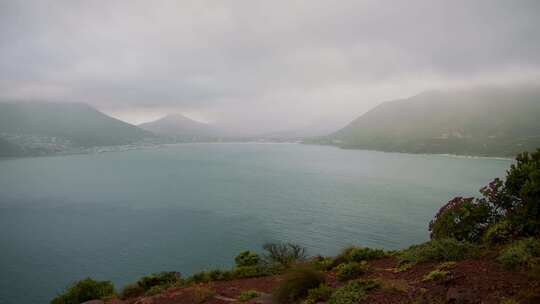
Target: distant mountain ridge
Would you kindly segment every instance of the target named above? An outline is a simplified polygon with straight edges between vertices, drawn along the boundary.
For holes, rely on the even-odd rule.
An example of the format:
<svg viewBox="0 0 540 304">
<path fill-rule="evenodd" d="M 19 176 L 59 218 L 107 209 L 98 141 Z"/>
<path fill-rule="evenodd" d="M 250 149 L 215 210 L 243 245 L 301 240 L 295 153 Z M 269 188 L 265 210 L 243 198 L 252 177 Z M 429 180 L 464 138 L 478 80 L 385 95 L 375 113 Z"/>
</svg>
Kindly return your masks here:
<svg viewBox="0 0 540 304">
<path fill-rule="evenodd" d="M 81 147 L 110 146 L 130 144 L 154 136 L 150 133 L 129 124 L 108 116 L 85 104 L 77 103 L 43 102 L 0 102 L 0 138 L 2 142 L 0 154 L 46 154 L 50 152 L 57 152 L 68 148 Z"/>
<path fill-rule="evenodd" d="M 416 153 L 439 153 L 494 156 L 513 156 L 517 153 L 527 150 L 531 151 L 540 147 L 540 86 L 524 86 L 515 88 L 491 87 L 484 87 L 465 90 L 445 91 L 430 91 L 406 99 L 387 102 L 383 103 L 364 114 L 339 131 L 324 137 L 313 139 L 307 142 L 337 145 L 344 148 L 381 150 L 386 151 Z"/>
<path fill-rule="evenodd" d="M 181 114 L 170 114 L 154 121 L 141 124 L 137 126 L 158 135 L 188 139 L 219 137 L 220 133 L 214 126 L 193 120 Z"/>
</svg>

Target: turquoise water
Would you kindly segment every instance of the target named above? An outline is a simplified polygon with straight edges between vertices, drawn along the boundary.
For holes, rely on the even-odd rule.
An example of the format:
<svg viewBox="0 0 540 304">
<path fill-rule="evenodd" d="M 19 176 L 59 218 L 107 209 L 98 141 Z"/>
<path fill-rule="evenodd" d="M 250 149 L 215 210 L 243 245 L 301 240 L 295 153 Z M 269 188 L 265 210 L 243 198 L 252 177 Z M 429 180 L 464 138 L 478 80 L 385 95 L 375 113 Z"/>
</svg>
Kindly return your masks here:
<svg viewBox="0 0 540 304">
<path fill-rule="evenodd" d="M 427 240 L 427 223 L 440 205 L 455 195 L 473 195 L 493 177 L 502 176 L 510 160 L 387 153 L 293 144 L 185 144 L 162 148 L 98 154 L 0 160 L 0 303 L 46 303 L 71 282 L 89 276 L 98 279 L 110 279 L 119 287 L 151 272 L 175 270 L 188 274 L 195 271 L 217 267 L 230 267 L 235 254 L 246 249 L 258 250 L 265 241 L 290 241 L 302 244 L 313 254 L 333 254 L 346 245 L 355 244 L 396 249 Z"/>
</svg>

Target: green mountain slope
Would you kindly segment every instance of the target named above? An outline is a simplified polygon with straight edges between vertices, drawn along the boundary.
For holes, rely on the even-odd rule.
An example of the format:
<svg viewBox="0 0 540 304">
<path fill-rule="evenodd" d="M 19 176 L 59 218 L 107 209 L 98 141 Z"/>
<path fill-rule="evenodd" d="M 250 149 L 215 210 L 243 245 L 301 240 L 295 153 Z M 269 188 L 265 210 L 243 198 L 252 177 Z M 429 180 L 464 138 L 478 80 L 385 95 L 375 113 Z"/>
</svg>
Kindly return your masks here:
<svg viewBox="0 0 540 304">
<path fill-rule="evenodd" d="M 110 117 L 85 104 L 73 103 L 60 103 L 16 102 L 11 103 L 0 103 L 0 136 L 3 140 L 11 143 L 10 147 L 17 146 L 34 146 L 46 141 L 47 145 L 58 144 L 80 147 L 107 146 L 128 144 L 135 142 L 152 135 L 148 132 L 129 124 Z M 8 147 L 7 143 L 1 147 Z"/>
<path fill-rule="evenodd" d="M 326 137 L 315 140 L 315 142 L 338 145 L 345 148 L 352 148 L 415 153 L 444 153 L 469 155 L 512 156 L 521 151 L 534 149 L 540 147 L 540 87 L 527 86 L 517 88 L 485 87 L 465 90 L 441 92 L 437 91 L 423 93 L 407 99 L 383 103 L 355 120 L 344 128 Z"/>
</svg>

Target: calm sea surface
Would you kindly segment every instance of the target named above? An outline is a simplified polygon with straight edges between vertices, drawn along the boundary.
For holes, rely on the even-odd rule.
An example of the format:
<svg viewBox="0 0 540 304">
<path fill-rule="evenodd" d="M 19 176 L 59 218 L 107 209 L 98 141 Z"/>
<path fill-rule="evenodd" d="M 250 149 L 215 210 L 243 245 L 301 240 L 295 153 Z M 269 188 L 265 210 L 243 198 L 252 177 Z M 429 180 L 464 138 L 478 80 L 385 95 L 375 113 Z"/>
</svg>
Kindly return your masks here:
<svg viewBox="0 0 540 304">
<path fill-rule="evenodd" d="M 186 275 L 195 271 L 219 267 L 230 267 L 236 254 L 244 249 L 258 250 L 263 243 L 270 241 L 292 241 L 306 246 L 311 254 L 335 254 L 340 248 L 352 244 L 395 249 L 428 240 L 427 225 L 437 208 L 454 195 L 477 195 L 477 190 L 493 177 L 502 176 L 509 165 L 509 160 L 387 153 L 293 144 L 186 144 L 154 149 L 85 155 L 13 159 L 0 159 L 0 303 L 46 303 L 72 281 L 87 277 L 112 280 L 118 288 L 152 272 L 176 270 Z"/>
</svg>

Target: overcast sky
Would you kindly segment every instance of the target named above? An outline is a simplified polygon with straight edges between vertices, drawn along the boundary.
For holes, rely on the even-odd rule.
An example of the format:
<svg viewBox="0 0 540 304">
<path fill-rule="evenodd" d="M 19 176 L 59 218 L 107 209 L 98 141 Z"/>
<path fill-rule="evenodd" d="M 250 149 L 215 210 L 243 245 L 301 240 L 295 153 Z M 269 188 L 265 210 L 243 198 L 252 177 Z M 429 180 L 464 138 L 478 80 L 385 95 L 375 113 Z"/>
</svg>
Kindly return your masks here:
<svg viewBox="0 0 540 304">
<path fill-rule="evenodd" d="M 297 1 L 185 1 L 114 1 L 53 1 L 0 1 L 0 100 L 22 99 L 85 102 L 119 118 L 135 123 L 149 120 L 166 113 L 181 112 L 197 119 L 257 130 L 277 130 L 300 127 L 314 123 L 344 124 L 382 101 L 410 96 L 425 90 L 475 84 L 508 83 L 540 80 L 540 1 L 405 0 L 401 1 L 319 1 L 315 0 Z"/>
</svg>

